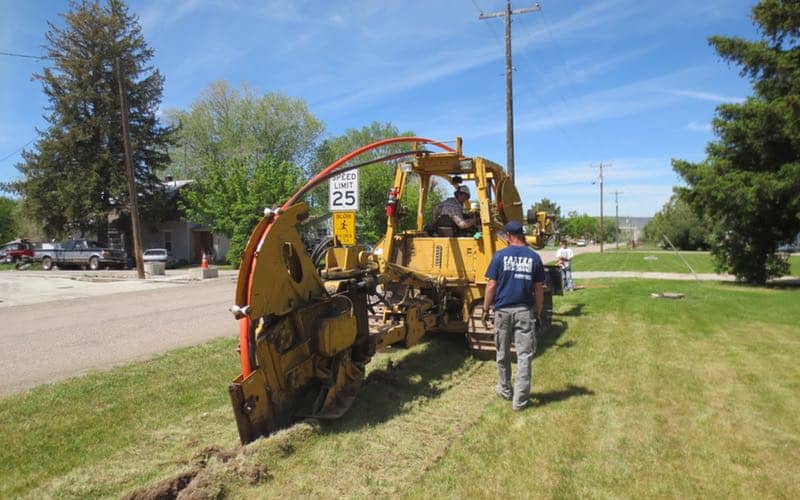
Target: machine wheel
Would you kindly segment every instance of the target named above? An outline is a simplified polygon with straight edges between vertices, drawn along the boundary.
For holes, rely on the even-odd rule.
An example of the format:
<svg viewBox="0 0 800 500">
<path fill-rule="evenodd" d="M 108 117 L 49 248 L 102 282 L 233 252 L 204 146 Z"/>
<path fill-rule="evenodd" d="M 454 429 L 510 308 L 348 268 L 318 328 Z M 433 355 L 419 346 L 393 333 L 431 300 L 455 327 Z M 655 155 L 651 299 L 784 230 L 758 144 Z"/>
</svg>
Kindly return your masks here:
<svg viewBox="0 0 800 500">
<path fill-rule="evenodd" d="M 94 256 L 89 259 L 88 265 L 89 269 L 93 271 L 97 271 L 98 270 L 100 266 L 98 257 Z"/>
<path fill-rule="evenodd" d="M 53 266 L 51 257 L 44 257 L 42 260 L 42 268 L 47 271 L 51 270 Z"/>
</svg>

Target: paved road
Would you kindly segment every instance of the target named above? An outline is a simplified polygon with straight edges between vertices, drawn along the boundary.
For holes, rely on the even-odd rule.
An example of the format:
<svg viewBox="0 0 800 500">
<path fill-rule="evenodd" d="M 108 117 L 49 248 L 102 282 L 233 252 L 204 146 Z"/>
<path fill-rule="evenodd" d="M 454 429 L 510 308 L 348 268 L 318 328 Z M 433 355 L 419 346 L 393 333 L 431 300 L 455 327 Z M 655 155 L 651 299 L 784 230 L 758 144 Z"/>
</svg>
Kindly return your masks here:
<svg viewBox="0 0 800 500">
<path fill-rule="evenodd" d="M 41 384 L 60 380 L 97 369 L 105 369 L 135 360 L 145 359 L 174 348 L 195 345 L 219 336 L 236 336 L 237 324 L 227 309 L 233 302 L 235 279 L 229 274 L 218 279 L 199 282 L 141 284 L 143 290 L 100 295 L 0 308 L 0 396 L 6 396 Z M 122 291 L 127 286 L 125 282 L 117 282 Z"/>
</svg>

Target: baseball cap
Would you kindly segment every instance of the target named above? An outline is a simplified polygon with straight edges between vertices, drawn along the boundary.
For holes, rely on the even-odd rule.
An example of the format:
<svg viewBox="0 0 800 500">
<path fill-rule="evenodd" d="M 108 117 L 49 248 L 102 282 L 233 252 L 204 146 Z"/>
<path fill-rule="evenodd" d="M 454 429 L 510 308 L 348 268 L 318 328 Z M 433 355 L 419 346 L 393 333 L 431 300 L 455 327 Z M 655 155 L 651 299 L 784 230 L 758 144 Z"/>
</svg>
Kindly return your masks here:
<svg viewBox="0 0 800 500">
<path fill-rule="evenodd" d="M 470 191 L 468 187 L 469 186 L 461 185 L 456 189 L 455 194 L 463 193 L 469 196 L 471 195 Z"/>
<path fill-rule="evenodd" d="M 509 233 L 520 234 L 524 234 L 524 227 L 519 221 L 513 220 L 509 222 L 504 226 L 504 232 Z"/>
</svg>

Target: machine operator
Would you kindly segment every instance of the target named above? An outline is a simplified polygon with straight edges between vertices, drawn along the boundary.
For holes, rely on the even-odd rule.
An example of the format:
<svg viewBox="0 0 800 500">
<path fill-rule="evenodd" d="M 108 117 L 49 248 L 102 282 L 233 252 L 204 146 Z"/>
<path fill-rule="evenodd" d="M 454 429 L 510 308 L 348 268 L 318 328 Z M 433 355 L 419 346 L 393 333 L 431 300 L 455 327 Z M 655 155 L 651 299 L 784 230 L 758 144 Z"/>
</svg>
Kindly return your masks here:
<svg viewBox="0 0 800 500">
<path fill-rule="evenodd" d="M 467 186 L 461 185 L 455 191 L 453 197 L 445 199 L 434 208 L 433 216 L 436 226 L 441 227 L 449 227 L 462 230 L 474 227 L 475 223 L 475 219 L 470 217 L 465 217 L 463 212 L 465 203 L 470 199 L 470 191 Z"/>
</svg>

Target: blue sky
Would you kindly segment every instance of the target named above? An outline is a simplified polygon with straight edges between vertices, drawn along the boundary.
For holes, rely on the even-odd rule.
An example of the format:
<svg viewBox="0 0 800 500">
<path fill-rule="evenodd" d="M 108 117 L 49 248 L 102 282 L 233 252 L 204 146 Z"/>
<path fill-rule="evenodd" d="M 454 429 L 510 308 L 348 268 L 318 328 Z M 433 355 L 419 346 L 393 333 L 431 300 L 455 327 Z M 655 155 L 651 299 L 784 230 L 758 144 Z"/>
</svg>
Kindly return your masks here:
<svg viewBox="0 0 800 500">
<path fill-rule="evenodd" d="M 449 141 L 463 136 L 465 153 L 505 163 L 505 99 L 503 19 L 478 20 L 479 13 L 503 10 L 504 0 L 391 1 L 356 0 L 316 1 L 129 0 L 130 11 L 138 15 L 147 41 L 155 51 L 154 65 L 166 76 L 162 109 L 187 108 L 212 81 L 223 79 L 234 85 L 244 82 L 262 92 L 277 91 L 305 100 L 313 113 L 325 123 L 327 137 L 378 120 L 426 137 Z M 513 26 L 516 165 L 517 184 L 526 205 L 547 196 L 566 211 L 600 214 L 596 163 L 605 163 L 605 213 L 614 214 L 614 191 L 619 191 L 620 216 L 650 216 L 660 209 L 680 181 L 670 167 L 671 158 L 699 160 L 705 156 L 705 146 L 713 136 L 709 124 L 718 103 L 739 101 L 751 93 L 749 83 L 718 57 L 706 42 L 709 35 L 719 34 L 757 38 L 749 15 L 754 1 L 724 0 L 675 0 L 668 2 L 645 0 L 543 0 L 541 12 L 514 17 Z M 0 182 L 17 178 L 18 149 L 36 138 L 36 127 L 45 128 L 46 99 L 31 74 L 41 70 L 44 62 L 0 55 Z M 57 0 L 1 1 L 0 51 L 41 55 L 48 20 L 60 26 L 69 2 Z M 533 2 L 516 0 L 512 8 L 529 7 Z"/>
</svg>

